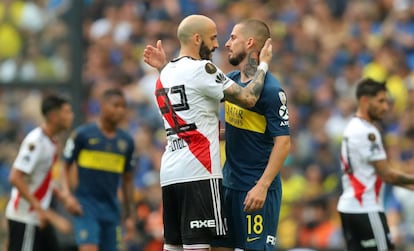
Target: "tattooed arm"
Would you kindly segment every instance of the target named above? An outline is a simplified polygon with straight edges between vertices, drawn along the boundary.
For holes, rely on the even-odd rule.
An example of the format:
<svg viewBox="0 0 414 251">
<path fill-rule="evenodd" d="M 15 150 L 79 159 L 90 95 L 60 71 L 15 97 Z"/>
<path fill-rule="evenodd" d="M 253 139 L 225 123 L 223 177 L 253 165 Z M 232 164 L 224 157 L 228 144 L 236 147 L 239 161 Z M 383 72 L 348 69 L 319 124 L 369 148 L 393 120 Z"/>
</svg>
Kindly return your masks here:
<svg viewBox="0 0 414 251">
<path fill-rule="evenodd" d="M 224 90 L 225 99 L 233 103 L 246 107 L 253 107 L 256 103 L 259 98 L 264 86 L 264 81 L 268 66 L 271 60 L 272 56 L 272 50 L 271 39 L 268 39 L 265 44 L 260 53 L 260 63 L 254 75 L 252 80 L 246 87 L 242 87 L 238 85 L 234 84 L 228 88 Z M 247 64 L 250 66 L 246 67 L 242 74 L 249 76 L 251 76 L 253 67 L 250 67 L 258 64 L 256 63 L 254 64 Z"/>
</svg>

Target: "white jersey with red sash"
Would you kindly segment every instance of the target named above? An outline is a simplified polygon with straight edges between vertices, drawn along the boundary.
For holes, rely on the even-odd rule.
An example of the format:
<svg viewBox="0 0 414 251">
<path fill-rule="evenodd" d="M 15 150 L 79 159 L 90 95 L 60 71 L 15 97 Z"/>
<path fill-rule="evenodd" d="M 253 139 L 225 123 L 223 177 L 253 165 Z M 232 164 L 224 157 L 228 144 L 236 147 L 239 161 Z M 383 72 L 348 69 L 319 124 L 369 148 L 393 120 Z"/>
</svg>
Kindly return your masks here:
<svg viewBox="0 0 414 251">
<path fill-rule="evenodd" d="M 155 94 L 159 108 L 163 118 L 167 136 L 167 145 L 162 158 L 160 174 L 161 187 L 172 184 L 215 178 L 222 178 L 220 162 L 219 139 L 219 120 L 218 116 L 220 100 L 224 97 L 223 90 L 229 87 L 234 82 L 226 77 L 210 60 L 195 60 L 189 57 L 182 57 L 168 63 L 162 71 L 157 81 Z"/>
<path fill-rule="evenodd" d="M 16 168 L 27 174 L 26 183 L 30 191 L 40 202 L 41 206 L 45 209 L 49 208 L 52 197 L 52 167 L 57 159 L 57 144 L 47 136 L 40 127 L 37 127 L 28 134 L 24 139 L 20 147 L 19 151 L 12 168 Z M 27 200 L 22 197 L 17 188 L 13 187 L 11 192 L 11 196 L 6 209 L 6 217 L 9 219 L 20 222 L 30 224 L 39 224 L 37 215 Z"/>
<path fill-rule="evenodd" d="M 371 123 L 358 117 L 354 117 L 347 126 L 344 132 L 341 151 L 341 164 L 343 172 L 342 181 L 343 187 L 343 191 L 338 203 L 338 211 L 346 213 L 365 213 L 375 211 L 383 211 L 383 207 L 381 198 L 382 182 L 381 178 L 376 173 L 375 168 L 371 162 L 386 159 L 386 155 L 380 134 L 377 128 Z"/>
</svg>

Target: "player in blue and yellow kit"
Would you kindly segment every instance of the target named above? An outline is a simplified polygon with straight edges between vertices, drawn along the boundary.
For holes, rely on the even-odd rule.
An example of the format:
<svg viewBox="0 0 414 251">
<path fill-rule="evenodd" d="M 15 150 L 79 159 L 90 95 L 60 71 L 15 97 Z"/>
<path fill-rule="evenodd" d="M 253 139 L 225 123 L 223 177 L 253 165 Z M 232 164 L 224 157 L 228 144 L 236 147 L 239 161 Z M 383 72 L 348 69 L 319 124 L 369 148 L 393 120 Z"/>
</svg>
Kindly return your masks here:
<svg viewBox="0 0 414 251">
<path fill-rule="evenodd" d="M 101 103 L 101 114 L 98 122 L 82 125 L 76 129 L 67 142 L 64 151 L 64 156 L 66 164 L 64 179 L 64 184 L 66 195 L 66 207 L 74 215 L 74 228 L 75 238 L 80 251 L 118 251 L 121 238 L 120 215 L 120 208 L 117 193 L 121 177 L 123 195 L 127 219 L 131 220 L 133 213 L 132 207 L 133 179 L 131 162 L 134 146 L 132 137 L 125 131 L 117 127 L 125 117 L 126 111 L 126 101 L 122 92 L 117 89 L 109 89 L 104 92 Z M 75 181 L 69 179 L 73 163 L 77 165 Z M 69 188 L 74 186 L 72 195 Z"/>
<path fill-rule="evenodd" d="M 275 249 L 276 237 L 282 193 L 282 187 L 279 172 L 290 150 L 290 138 L 287 103 L 287 98 L 277 79 L 267 72 L 263 91 L 260 98 L 254 108 L 244 108 L 227 101 L 225 103 L 225 115 L 226 127 L 225 131 L 226 147 L 226 160 L 223 171 L 224 208 L 228 212 L 228 238 L 213 242 L 214 251 L 231 250 L 238 248 L 246 250 L 269 251 Z M 248 20 L 238 24 L 234 27 L 226 46 L 229 51 L 229 62 L 241 70 L 228 73 L 228 77 L 242 86 L 248 84 L 258 65 L 257 55 L 266 40 L 270 35 L 267 25 L 257 20 Z"/>
</svg>

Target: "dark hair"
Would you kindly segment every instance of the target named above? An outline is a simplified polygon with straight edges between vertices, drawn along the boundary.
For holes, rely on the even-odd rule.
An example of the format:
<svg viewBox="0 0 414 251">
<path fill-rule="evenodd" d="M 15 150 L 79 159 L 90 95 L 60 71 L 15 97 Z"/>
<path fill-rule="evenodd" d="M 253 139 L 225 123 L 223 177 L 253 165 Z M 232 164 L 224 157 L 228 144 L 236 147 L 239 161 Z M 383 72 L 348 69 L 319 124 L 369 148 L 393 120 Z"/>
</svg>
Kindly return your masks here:
<svg viewBox="0 0 414 251">
<path fill-rule="evenodd" d="M 56 94 L 47 94 L 42 100 L 41 107 L 41 111 L 42 115 L 46 117 L 51 111 L 57 110 L 61 108 L 64 104 L 68 104 L 69 103 L 68 99 L 65 98 Z"/>
<path fill-rule="evenodd" d="M 111 88 L 113 89 L 109 89 L 105 90 L 102 96 L 102 99 L 105 100 L 106 100 L 112 97 L 116 96 L 124 98 L 124 95 L 121 89 L 115 88 Z"/>
<path fill-rule="evenodd" d="M 254 19 L 249 19 L 238 23 L 240 24 L 244 26 L 244 27 L 243 31 L 246 35 L 255 37 L 255 38 L 258 42 L 258 46 L 257 46 L 259 49 L 263 47 L 267 39 L 270 38 L 270 30 L 267 24 L 264 22 L 260 20 Z"/>
<path fill-rule="evenodd" d="M 377 95 L 380 92 L 385 91 L 386 93 L 387 89 L 385 83 L 376 81 L 370 78 L 365 78 L 360 80 L 357 84 L 357 88 L 356 93 L 357 100 L 364 96 L 372 97 Z"/>
</svg>

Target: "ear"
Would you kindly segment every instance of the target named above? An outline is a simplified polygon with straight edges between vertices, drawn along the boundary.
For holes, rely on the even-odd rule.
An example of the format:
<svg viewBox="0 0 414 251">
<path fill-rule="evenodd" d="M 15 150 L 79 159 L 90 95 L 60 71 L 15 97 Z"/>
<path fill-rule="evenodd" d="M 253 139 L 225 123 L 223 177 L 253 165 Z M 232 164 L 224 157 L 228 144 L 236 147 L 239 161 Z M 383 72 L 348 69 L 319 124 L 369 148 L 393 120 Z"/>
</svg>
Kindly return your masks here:
<svg viewBox="0 0 414 251">
<path fill-rule="evenodd" d="M 246 49 L 248 50 L 254 47 L 255 45 L 255 41 L 253 37 L 249 37 L 246 41 Z"/>
<path fill-rule="evenodd" d="M 197 33 L 193 35 L 193 41 L 196 45 L 200 45 L 202 41 L 202 39 L 200 35 L 201 34 L 197 34 Z"/>
</svg>

